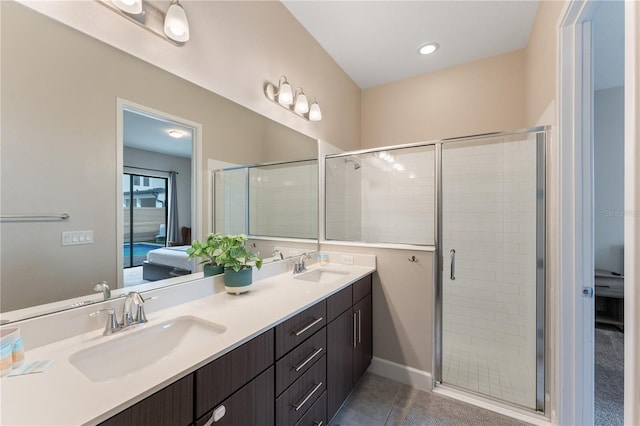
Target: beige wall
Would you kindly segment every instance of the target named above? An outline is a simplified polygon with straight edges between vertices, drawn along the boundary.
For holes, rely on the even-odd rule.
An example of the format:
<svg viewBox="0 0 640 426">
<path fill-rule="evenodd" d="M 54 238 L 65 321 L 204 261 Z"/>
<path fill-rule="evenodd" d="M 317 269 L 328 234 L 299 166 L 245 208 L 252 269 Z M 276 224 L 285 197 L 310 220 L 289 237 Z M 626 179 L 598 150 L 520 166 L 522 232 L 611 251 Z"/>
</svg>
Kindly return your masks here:
<svg viewBox="0 0 640 426">
<path fill-rule="evenodd" d="M 525 124 L 524 79 L 524 50 L 512 52 L 368 89 L 362 91 L 361 143 L 363 148 L 384 146 L 522 128 Z"/>
<path fill-rule="evenodd" d="M 360 90 L 353 82 L 279 1 L 206 1 L 186 0 L 181 2 L 187 12 L 190 24 L 191 40 L 182 47 L 177 47 L 126 20 L 94 1 L 23 1 L 29 6 L 146 61 L 314 138 L 326 140 L 345 149 L 358 149 L 360 137 Z M 319 122 L 308 122 L 274 104 L 263 95 L 264 82 L 275 82 L 284 74 L 295 87 L 301 86 L 310 98 L 316 98 L 322 108 L 323 120 Z"/>
<path fill-rule="evenodd" d="M 530 36 L 529 42 L 525 50 L 525 114 L 527 127 L 539 124 L 554 124 L 552 123 L 539 123 L 540 118 L 555 99 L 557 86 L 558 26 L 561 13 L 566 1 L 547 0 L 540 3 Z"/>
<path fill-rule="evenodd" d="M 302 145 L 307 144 L 305 159 L 317 152 L 317 143 L 306 138 L 295 149 L 291 148 L 294 131 L 286 128 L 274 129 L 271 121 L 226 99 L 13 2 L 1 2 L 2 151 L 0 185 L 2 214 L 40 214 L 70 212 L 71 218 L 66 222 L 2 223 L 1 258 L 2 311 L 90 294 L 93 282 L 107 280 L 113 287 L 116 282 L 116 210 L 121 203 L 116 190 L 117 161 L 116 138 L 116 98 L 120 97 L 139 104 L 202 124 L 202 168 L 205 176 L 209 157 L 239 164 L 273 161 L 275 152 L 302 156 Z M 94 244 L 61 247 L 61 231 L 94 230 Z M 201 203 L 205 225 L 209 196 L 204 182 Z M 268 142 L 275 136 L 288 142 L 281 151 Z"/>
</svg>

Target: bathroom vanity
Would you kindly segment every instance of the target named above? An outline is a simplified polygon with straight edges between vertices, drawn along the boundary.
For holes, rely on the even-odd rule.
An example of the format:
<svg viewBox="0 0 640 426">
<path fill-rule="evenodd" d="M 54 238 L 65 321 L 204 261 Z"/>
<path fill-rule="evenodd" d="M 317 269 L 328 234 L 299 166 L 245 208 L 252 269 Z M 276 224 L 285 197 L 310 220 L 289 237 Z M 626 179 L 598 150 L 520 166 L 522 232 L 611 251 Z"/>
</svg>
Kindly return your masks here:
<svg viewBox="0 0 640 426">
<path fill-rule="evenodd" d="M 315 425 L 328 423 L 369 365 L 372 357 L 372 274 L 375 270 L 375 259 L 372 255 L 363 265 L 314 265 L 298 276 L 288 272 L 257 280 L 251 292 L 237 297 L 221 292 L 154 312 L 148 312 L 149 322 L 140 328 L 110 336 L 102 336 L 102 330 L 96 330 L 39 347 L 27 352 L 28 360 L 55 359 L 56 363 L 44 373 L 2 379 L 2 424 L 198 425 Z M 171 353 L 164 359 L 125 374 L 114 368 L 112 377 L 95 377 L 85 372 L 74 363 L 78 355 L 126 336 L 171 327 L 177 321 L 199 324 L 215 324 L 214 333 L 197 344 L 185 333 L 188 348 L 182 343 L 176 343 L 177 358 Z M 201 280 L 200 285 L 209 285 L 218 278 L 209 277 Z"/>
</svg>

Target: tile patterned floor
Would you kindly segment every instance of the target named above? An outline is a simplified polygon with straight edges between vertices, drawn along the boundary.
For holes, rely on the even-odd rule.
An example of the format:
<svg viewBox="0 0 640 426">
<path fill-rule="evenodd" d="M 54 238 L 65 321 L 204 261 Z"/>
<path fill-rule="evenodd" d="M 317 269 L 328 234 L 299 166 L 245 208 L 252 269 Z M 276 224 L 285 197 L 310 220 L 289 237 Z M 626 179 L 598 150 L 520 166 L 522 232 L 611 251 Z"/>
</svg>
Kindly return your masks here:
<svg viewBox="0 0 640 426">
<path fill-rule="evenodd" d="M 331 423 L 331 426 L 385 426 L 389 425 L 408 426 L 480 425 L 495 426 L 527 425 L 519 421 L 430 392 L 422 391 L 367 372 Z"/>
</svg>

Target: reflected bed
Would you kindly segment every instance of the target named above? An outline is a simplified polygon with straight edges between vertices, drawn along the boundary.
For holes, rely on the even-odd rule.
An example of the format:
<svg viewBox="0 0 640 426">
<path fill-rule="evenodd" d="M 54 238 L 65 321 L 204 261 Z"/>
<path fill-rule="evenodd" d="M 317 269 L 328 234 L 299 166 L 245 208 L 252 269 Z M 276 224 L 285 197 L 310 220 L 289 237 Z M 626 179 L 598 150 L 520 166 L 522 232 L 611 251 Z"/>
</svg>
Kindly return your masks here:
<svg viewBox="0 0 640 426">
<path fill-rule="evenodd" d="M 147 260 L 143 262 L 143 279 L 149 281 L 155 281 L 183 275 L 190 274 L 193 268 L 193 262 L 188 260 L 188 256 L 186 252 L 190 245 L 185 246 L 165 247 L 147 252 Z"/>
</svg>

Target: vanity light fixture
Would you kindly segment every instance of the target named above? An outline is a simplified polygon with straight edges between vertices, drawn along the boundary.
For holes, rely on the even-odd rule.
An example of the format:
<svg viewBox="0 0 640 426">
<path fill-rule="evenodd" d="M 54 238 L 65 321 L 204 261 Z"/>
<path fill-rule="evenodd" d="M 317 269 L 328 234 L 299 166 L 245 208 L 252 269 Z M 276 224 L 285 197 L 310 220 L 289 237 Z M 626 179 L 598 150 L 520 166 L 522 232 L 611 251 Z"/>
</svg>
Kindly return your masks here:
<svg viewBox="0 0 640 426">
<path fill-rule="evenodd" d="M 430 42 L 422 44 L 418 48 L 418 52 L 422 55 L 428 55 L 432 54 L 437 51 L 440 47 L 438 43 L 434 42 Z"/>
<path fill-rule="evenodd" d="M 303 114 L 309 112 L 309 105 L 307 97 L 304 93 L 300 87 L 296 91 L 294 106 L 294 111 L 299 114 Z"/>
<path fill-rule="evenodd" d="M 310 104 L 307 96 L 304 92 L 302 88 L 296 88 L 295 94 L 285 76 L 281 76 L 278 82 L 278 87 L 270 83 L 266 83 L 264 87 L 264 92 L 266 97 L 273 102 L 284 108 L 309 121 L 320 121 L 322 116 L 319 104 L 315 100 Z"/>
<path fill-rule="evenodd" d="M 127 13 L 136 15 L 142 13 L 142 0 L 111 0 L 111 3 L 119 9 Z"/>
<path fill-rule="evenodd" d="M 148 1 L 144 0 L 95 0 L 99 3 L 107 7 L 121 16 L 155 34 L 177 46 L 182 46 L 189 40 L 190 36 L 189 26 L 185 10 L 178 0 L 172 0 L 166 14 Z"/>
<path fill-rule="evenodd" d="M 167 11 L 164 22 L 164 31 L 167 36 L 174 41 L 183 43 L 189 40 L 190 35 L 188 22 L 184 8 L 180 5 L 179 0 L 173 0 Z"/>
</svg>

